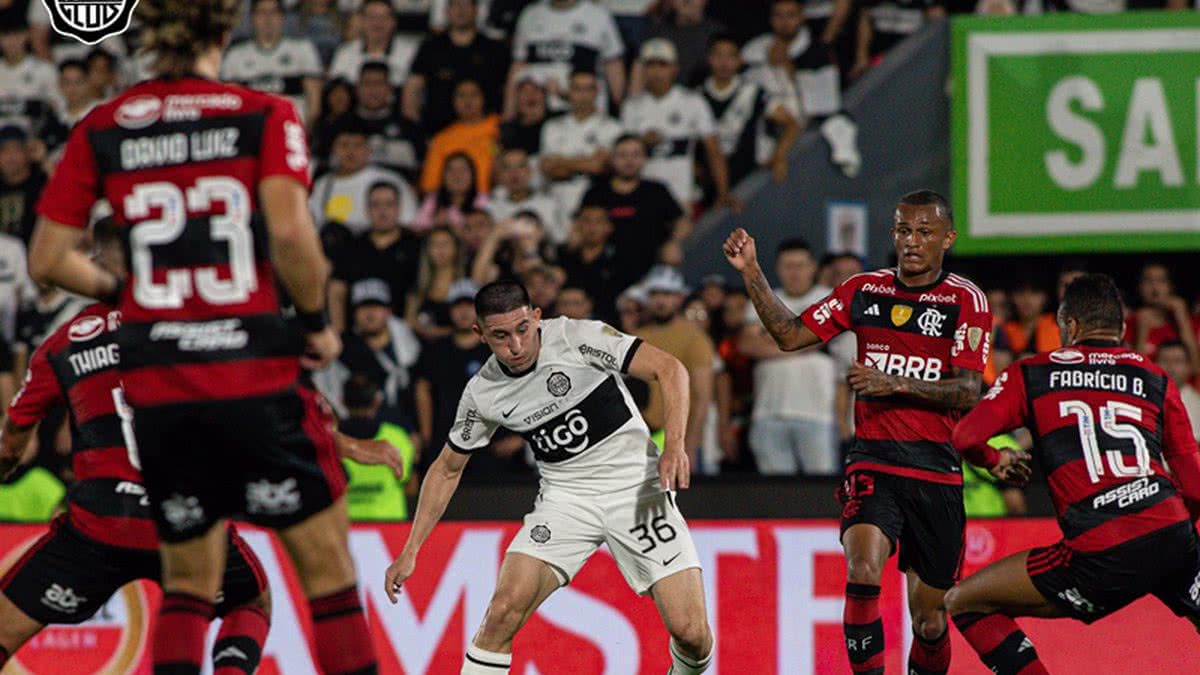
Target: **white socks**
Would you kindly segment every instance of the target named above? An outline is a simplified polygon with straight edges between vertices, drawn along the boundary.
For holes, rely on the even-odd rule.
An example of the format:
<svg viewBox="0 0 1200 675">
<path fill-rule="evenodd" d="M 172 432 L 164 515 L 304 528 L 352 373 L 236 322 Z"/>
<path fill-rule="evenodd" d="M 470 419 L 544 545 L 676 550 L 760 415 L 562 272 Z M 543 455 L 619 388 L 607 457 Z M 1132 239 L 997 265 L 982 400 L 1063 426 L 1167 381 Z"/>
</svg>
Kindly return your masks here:
<svg viewBox="0 0 1200 675">
<path fill-rule="evenodd" d="M 508 675 L 512 658 L 511 654 L 491 652 L 478 648 L 472 643 L 467 649 L 460 675 Z"/>
<path fill-rule="evenodd" d="M 672 660 L 672 666 L 667 675 L 699 675 L 706 671 L 712 660 L 713 654 L 713 649 L 702 659 L 698 661 L 684 655 L 679 648 L 672 637 L 669 647 Z"/>
</svg>

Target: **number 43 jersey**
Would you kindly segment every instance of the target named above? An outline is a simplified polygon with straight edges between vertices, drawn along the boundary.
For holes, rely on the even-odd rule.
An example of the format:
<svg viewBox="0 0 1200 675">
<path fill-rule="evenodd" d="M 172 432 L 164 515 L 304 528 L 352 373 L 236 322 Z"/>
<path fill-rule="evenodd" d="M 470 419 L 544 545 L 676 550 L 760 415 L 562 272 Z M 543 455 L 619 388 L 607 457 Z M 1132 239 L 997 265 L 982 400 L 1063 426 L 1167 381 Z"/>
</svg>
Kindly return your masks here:
<svg viewBox="0 0 1200 675">
<path fill-rule="evenodd" d="M 1189 518 L 1188 511 L 1166 466 L 1168 461 L 1182 482 L 1185 494 L 1195 495 L 1200 486 L 1195 484 L 1197 447 L 1178 389 L 1162 369 L 1137 353 L 1109 342 L 1086 342 L 1022 360 L 1002 373 L 980 404 L 958 424 L 953 442 L 971 462 L 989 466 L 997 460 L 995 451 L 986 448 L 986 440 L 997 433 L 1027 426 L 1035 437 L 1033 454 L 1047 480 L 1066 544 L 1075 551 L 1092 552 L 1111 548 Z"/>
<path fill-rule="evenodd" d="M 97 107 L 73 128 L 63 158 L 37 206 L 40 215 L 53 222 L 79 228 L 87 228 L 92 205 L 103 197 L 112 205 L 114 222 L 125 230 L 130 276 L 118 304 L 124 321 L 119 338 L 124 358 L 121 367 L 129 402 L 134 406 L 272 395 L 292 387 L 299 373 L 300 336 L 288 331 L 282 318 L 268 248 L 268 232 L 258 204 L 260 182 L 273 176 L 291 178 L 307 188 L 309 162 L 304 130 L 293 105 L 287 99 L 196 77 L 145 81 Z"/>
<path fill-rule="evenodd" d="M 493 355 L 466 385 L 447 441 L 452 450 L 468 454 L 486 447 L 496 429 L 504 428 L 522 435 L 534 453 L 544 488 L 555 488 L 576 495 L 600 495 L 637 487 L 657 477 L 658 451 L 620 375 L 627 371 L 641 340 L 620 332 L 601 322 L 554 318 L 541 321 L 540 350 L 535 366 L 521 373 L 511 373 Z"/>
</svg>

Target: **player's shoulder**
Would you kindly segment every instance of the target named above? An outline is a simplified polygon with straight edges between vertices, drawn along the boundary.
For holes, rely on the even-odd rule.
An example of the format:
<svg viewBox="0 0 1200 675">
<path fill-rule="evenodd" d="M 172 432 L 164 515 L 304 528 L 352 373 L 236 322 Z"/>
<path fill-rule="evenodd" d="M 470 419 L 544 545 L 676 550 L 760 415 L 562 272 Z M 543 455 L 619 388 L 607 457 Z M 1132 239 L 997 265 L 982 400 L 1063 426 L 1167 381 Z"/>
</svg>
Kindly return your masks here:
<svg viewBox="0 0 1200 675">
<path fill-rule="evenodd" d="M 765 33 L 749 40 L 742 48 L 741 55 L 743 60 L 752 65 L 756 65 L 766 61 L 769 47 L 774 38 L 771 33 Z"/>
<path fill-rule="evenodd" d="M 883 268 L 875 270 L 859 273 L 848 278 L 840 284 L 838 288 L 857 290 L 861 290 L 883 294 L 894 294 L 897 289 L 894 270 L 890 268 Z"/>
<path fill-rule="evenodd" d="M 93 341 L 102 335 L 116 330 L 119 326 L 119 312 L 108 304 L 97 302 L 84 308 L 69 320 L 65 322 L 45 339 L 39 348 L 49 354 L 59 352 L 74 343 L 84 343 Z"/>
<path fill-rule="evenodd" d="M 988 312 L 989 308 L 986 293 L 973 282 L 965 277 L 951 272 L 945 276 L 940 286 L 951 290 L 960 296 L 962 302 L 973 307 L 976 312 Z"/>
</svg>

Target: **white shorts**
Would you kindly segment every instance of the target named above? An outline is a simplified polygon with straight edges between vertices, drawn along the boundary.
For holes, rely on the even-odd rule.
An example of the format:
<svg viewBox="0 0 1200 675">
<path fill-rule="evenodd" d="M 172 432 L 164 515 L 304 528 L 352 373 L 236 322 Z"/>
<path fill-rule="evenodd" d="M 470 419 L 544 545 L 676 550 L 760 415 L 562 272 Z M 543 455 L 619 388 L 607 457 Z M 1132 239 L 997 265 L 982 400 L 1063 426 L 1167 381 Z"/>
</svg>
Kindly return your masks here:
<svg viewBox="0 0 1200 675">
<path fill-rule="evenodd" d="M 618 495 L 585 498 L 552 490 L 539 494 L 534 511 L 525 517 L 523 526 L 508 547 L 508 552 L 525 554 L 550 564 L 564 586 L 572 579 L 601 544 L 607 545 L 628 585 L 639 595 L 646 594 L 657 581 L 683 570 L 700 567 L 696 550 L 685 521 L 675 504 L 673 494 L 662 491 L 655 483 L 649 483 L 637 490 L 624 491 Z"/>
</svg>

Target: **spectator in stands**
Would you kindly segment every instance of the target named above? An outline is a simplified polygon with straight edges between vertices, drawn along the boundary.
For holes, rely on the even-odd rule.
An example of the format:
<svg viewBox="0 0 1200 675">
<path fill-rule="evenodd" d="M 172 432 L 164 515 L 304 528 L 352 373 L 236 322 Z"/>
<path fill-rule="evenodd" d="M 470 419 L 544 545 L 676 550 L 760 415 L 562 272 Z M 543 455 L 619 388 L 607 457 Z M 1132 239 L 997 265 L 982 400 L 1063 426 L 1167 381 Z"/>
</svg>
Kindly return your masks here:
<svg viewBox="0 0 1200 675">
<path fill-rule="evenodd" d="M 994 288 L 987 291 L 987 301 L 993 317 L 990 340 L 991 347 L 987 364 L 985 365 L 984 380 L 985 385 L 990 386 L 995 381 L 996 377 L 1011 365 L 1016 356 L 1008 340 L 1008 336 L 1005 327 L 1012 314 L 1007 293 L 1002 289 Z"/>
<path fill-rule="evenodd" d="M 729 176 L 725 157 L 721 152 L 711 111 L 699 95 L 678 85 L 676 79 L 678 71 L 676 50 L 672 43 L 662 38 L 648 41 L 642 45 L 640 59 L 645 75 L 645 92 L 624 102 L 621 115 L 622 126 L 627 132 L 640 135 L 650 152 L 650 157 L 645 166 L 645 176 L 664 182 L 683 209 L 690 209 L 694 199 L 695 173 L 693 164 L 695 146 L 699 143 L 703 148 L 714 187 L 714 204 L 734 206 L 729 190 Z"/>
<path fill-rule="evenodd" d="M 827 44 L 814 36 L 805 22 L 804 8 L 799 0 L 774 0 L 771 5 L 770 22 L 771 31 L 748 42 L 742 50 L 742 60 L 750 67 L 749 78 L 758 81 L 775 101 L 781 102 L 803 127 L 818 125 L 831 150 L 831 160 L 849 177 L 856 176 L 862 162 L 857 147 L 857 127 L 842 111 L 840 75 Z"/>
<path fill-rule="evenodd" d="M 368 135 L 372 163 L 400 174 L 408 181 L 415 183 L 422 168 L 422 159 L 425 154 L 425 135 L 416 124 L 399 114 L 399 104 L 389 83 L 388 66 L 381 62 L 368 62 L 362 66 L 356 90 L 357 105 L 352 123 L 360 126 Z"/>
<path fill-rule="evenodd" d="M 396 34 L 395 14 L 388 0 L 363 0 L 359 12 L 362 28 L 362 37 L 343 44 L 335 51 L 329 70 L 329 77 L 343 77 L 349 81 L 357 81 L 362 63 L 373 60 L 381 60 L 388 64 L 392 86 L 401 86 L 408 75 L 418 44 L 416 39 Z"/>
<path fill-rule="evenodd" d="M 1026 279 L 1019 282 L 1011 291 L 1011 300 L 1014 311 L 1013 318 L 1003 324 L 1006 343 L 1017 359 L 1024 355 L 1052 351 L 1061 347 L 1061 340 L 1055 314 L 1046 311 L 1048 299 L 1046 291 L 1031 279 Z"/>
<path fill-rule="evenodd" d="M 499 135 L 499 118 L 495 115 L 485 115 L 484 94 L 478 82 L 469 79 L 458 82 L 454 91 L 454 107 L 456 121 L 435 135 L 430 143 L 422 171 L 420 185 L 422 192 L 428 194 L 442 187 L 443 167 L 449 157 L 461 153 L 470 158 L 476 171 L 476 182 L 482 194 L 490 190 L 492 168 Z"/>
<path fill-rule="evenodd" d="M 594 303 L 586 290 L 580 286 L 568 286 L 561 288 L 555 304 L 555 315 L 563 317 L 580 320 L 593 318 Z"/>
<path fill-rule="evenodd" d="M 509 43 L 514 32 L 518 19 L 525 8 L 538 0 L 491 0 L 488 6 L 482 29 L 484 33 L 493 39 Z"/>
<path fill-rule="evenodd" d="M 738 347 L 741 353 L 756 361 L 754 369 L 754 405 L 748 442 L 763 475 L 835 475 L 839 469 L 836 449 L 834 409 L 837 366 L 829 354 L 819 350 L 792 352 L 781 351 L 767 332 L 752 307 L 747 312 Z M 831 292 L 830 288 L 815 285 L 817 263 L 807 242 L 796 238 L 781 242 L 776 252 L 776 271 L 782 287 L 775 290 L 776 295 L 795 315 L 821 301 Z"/>
<path fill-rule="evenodd" d="M 1138 291 L 1141 305 L 1126 321 L 1126 340 L 1132 343 L 1135 350 L 1153 358 L 1159 346 L 1165 342 L 1179 340 L 1187 350 L 1193 369 L 1200 369 L 1200 351 L 1197 347 L 1197 321 L 1190 316 L 1188 303 L 1177 294 L 1169 269 L 1164 263 L 1152 262 L 1142 268 Z"/>
<path fill-rule="evenodd" d="M 7 99 L 23 101 L 36 100 L 52 103 L 57 101 L 57 85 L 58 75 L 53 64 L 29 52 L 30 29 L 25 20 L 0 26 L 0 95 Z"/>
<path fill-rule="evenodd" d="M 576 217 L 572 235 L 565 244 L 560 247 L 557 258 L 565 273 L 567 285 L 582 288 L 594 300 L 596 317 L 611 323 L 616 323 L 616 299 L 622 292 L 639 278 L 624 261 L 618 259 L 617 247 L 612 243 L 613 226 L 605 208 L 598 204 L 589 204 L 580 208 Z"/>
<path fill-rule="evenodd" d="M 351 374 L 365 374 L 380 386 L 384 395 L 384 418 L 407 427 L 415 421 L 411 398 L 411 369 L 419 357 L 420 343 L 411 328 L 392 312 L 392 300 L 388 283 L 380 279 L 360 279 L 350 289 L 352 312 L 351 330 L 343 335 L 344 348 L 338 362 Z"/>
<path fill-rule="evenodd" d="M 800 132 L 800 125 L 784 104 L 773 100 L 758 82 L 739 76 L 742 64 L 738 46 L 729 36 L 718 36 L 709 44 L 708 63 L 711 76 L 704 80 L 700 92 L 712 114 L 721 151 L 727 158 L 730 184 L 736 184 L 761 164 L 768 167 L 776 181 L 783 181 L 788 170 L 788 155 Z"/>
<path fill-rule="evenodd" d="M 540 154 L 542 129 L 548 118 L 547 94 L 543 85 L 536 77 L 526 74 L 518 77 L 516 89 L 515 115 L 503 122 L 500 133 L 501 145 L 506 148 L 519 147 L 525 150 L 536 164 L 537 158 Z"/>
<path fill-rule="evenodd" d="M 450 333 L 429 342 L 424 348 L 414 369 L 417 424 L 422 445 L 420 466 L 427 466 L 441 451 L 453 422 L 459 399 L 469 379 L 476 374 L 490 356 L 490 351 L 474 330 L 475 316 L 473 300 L 477 288 L 469 284 L 457 284 L 447 298 Z"/>
<path fill-rule="evenodd" d="M 494 227 L 495 223 L 487 211 L 482 209 L 470 209 L 464 212 L 461 224 L 453 226 L 454 232 L 462 246 L 468 270 L 472 269 L 475 258 Z"/>
<path fill-rule="evenodd" d="M 702 278 L 698 295 L 703 301 L 707 310 L 715 316 L 719 315 L 723 309 L 726 293 L 726 282 L 724 276 L 720 274 L 710 274 Z M 718 327 L 722 323 L 718 320 L 714 322 Z M 714 337 L 714 342 L 719 341 Z"/>
<path fill-rule="evenodd" d="M 737 463 L 741 457 L 742 440 L 746 416 L 751 408 L 753 392 L 753 361 L 740 351 L 738 344 L 748 308 L 752 311 L 748 297 L 743 289 L 731 289 L 725 293 L 723 304 L 718 314 L 722 338 L 717 344 L 717 354 L 724 364 L 724 371 L 728 378 L 730 402 L 727 416 L 723 409 L 719 427 L 720 444 L 726 455 L 727 464 Z"/>
<path fill-rule="evenodd" d="M 649 322 L 638 329 L 635 335 L 678 358 L 689 371 L 690 411 L 686 433 L 685 448 L 692 460 L 692 466 L 697 467 L 698 454 L 713 398 L 715 349 L 707 334 L 683 316 L 681 310 L 688 290 L 680 273 L 672 267 L 660 266 L 653 269 L 642 284 L 649 296 L 648 308 Z M 649 402 L 644 415 L 651 431 L 663 429 L 663 404 L 661 390 L 657 383 L 651 383 Z"/>
<path fill-rule="evenodd" d="M 315 119 L 310 120 L 311 138 L 310 145 L 313 158 L 317 166 L 316 175 L 320 176 L 327 170 L 330 163 L 334 135 L 354 111 L 357 106 L 355 86 L 343 78 L 335 78 L 330 80 L 323 86 L 319 106 L 319 112 Z"/>
<path fill-rule="evenodd" d="M 415 450 L 410 434 L 402 427 L 382 419 L 381 412 L 384 402 L 384 397 L 377 382 L 362 373 L 350 377 L 344 385 L 342 395 L 347 414 L 338 424 L 338 431 L 350 438 L 367 441 L 380 440 L 388 443 L 396 454 L 395 460 L 390 464 L 364 465 L 349 459 L 342 459 L 347 473 L 346 499 L 350 520 L 357 522 L 400 522 L 408 519 L 406 492 L 415 494 L 416 483 L 412 481 Z"/>
<path fill-rule="evenodd" d="M 67 128 L 73 127 L 76 122 L 87 114 L 99 101 L 93 97 L 88 81 L 86 64 L 83 60 L 73 59 L 62 62 L 59 66 L 59 86 L 60 96 L 63 103 L 63 108 L 60 112 L 60 117 Z"/>
<path fill-rule="evenodd" d="M 503 43 L 480 34 L 477 27 L 477 8 L 475 0 L 450 0 L 447 4 L 447 30 L 429 37 L 421 44 L 413 63 L 412 70 L 403 87 L 403 112 L 408 119 L 418 122 L 431 134 L 439 132 L 454 120 L 453 98 L 455 85 L 463 79 L 476 79 L 482 87 L 489 112 L 496 110 L 502 98 L 505 76 L 508 70 L 509 52 Z"/>
<path fill-rule="evenodd" d="M 554 317 L 555 302 L 564 282 L 564 275 L 561 269 L 547 265 L 539 265 L 528 270 L 519 278 L 528 291 L 533 305 L 541 310 L 546 317 Z"/>
<path fill-rule="evenodd" d="M 400 220 L 402 194 L 393 183 L 381 182 L 371 185 L 367 195 L 369 229 L 353 239 L 343 248 L 339 257 L 333 260 L 333 268 L 329 286 L 329 313 L 336 329 L 345 330 L 349 290 L 358 280 L 371 278 L 380 279 L 387 283 L 393 303 L 392 312 L 398 315 L 405 315 L 405 294 L 417 281 L 421 242 L 418 237 L 403 227 Z"/>
<path fill-rule="evenodd" d="M 89 85 L 92 90 L 92 96 L 98 100 L 106 100 L 114 95 L 119 90 L 121 82 L 121 74 L 116 57 L 109 51 L 100 47 L 96 47 L 89 52 L 86 58 Z"/>
<path fill-rule="evenodd" d="M 1173 340 L 1161 344 L 1157 350 L 1156 363 L 1165 370 L 1167 375 L 1177 386 L 1192 426 L 1193 435 L 1200 442 L 1200 394 L 1192 383 L 1198 371 L 1192 365 L 1187 347 L 1181 341 Z"/>
<path fill-rule="evenodd" d="M 406 302 L 405 316 L 408 323 L 425 341 L 448 335 L 452 326 L 449 312 L 451 291 L 456 281 L 465 277 L 466 263 L 460 241 L 448 227 L 436 227 L 426 235 L 420 255 L 415 292 L 409 293 Z"/>
<path fill-rule="evenodd" d="M 497 186 L 493 192 L 487 208 L 496 223 L 508 219 L 523 211 L 535 212 L 549 240 L 554 243 L 560 243 L 566 240 L 569 229 L 560 204 L 552 195 L 534 190 L 533 184 L 533 171 L 528 154 L 522 147 L 505 148 L 499 156 L 497 167 Z"/>
<path fill-rule="evenodd" d="M 520 212 L 511 218 L 498 221 L 477 251 L 472 266 L 472 279 L 481 286 L 500 278 L 519 277 L 529 270 L 542 265 L 547 254 L 544 228 L 534 212 Z"/>
<path fill-rule="evenodd" d="M 374 183 L 385 182 L 395 185 L 403 197 L 411 195 L 410 189 L 400 175 L 370 163 L 370 148 L 366 131 L 348 119 L 344 119 L 335 132 L 332 139 L 332 171 L 317 179 L 313 186 L 309 204 L 315 221 L 322 228 L 331 222 L 341 224 L 353 234 L 360 234 L 369 228 L 367 212 L 367 191 Z"/>
<path fill-rule="evenodd" d="M 864 269 L 862 259 L 856 254 L 849 252 L 840 252 L 828 256 L 828 280 L 819 282 L 834 289 L 852 276 L 862 273 Z"/>
<path fill-rule="evenodd" d="M 668 0 L 663 4 L 668 8 L 665 14 L 654 19 L 647 35 L 648 39 L 665 39 L 671 42 L 677 50 L 679 71 L 678 80 L 684 87 L 693 87 L 700 84 L 705 74 L 705 51 L 714 37 L 725 32 L 725 26 L 718 21 L 706 16 L 707 0 Z M 644 79 L 643 65 L 639 62 L 634 64 L 631 73 L 630 95 L 641 93 Z"/>
<path fill-rule="evenodd" d="M 284 36 L 284 9 L 281 0 L 251 0 L 252 39 L 234 44 L 228 48 L 221 63 L 221 79 L 246 85 L 253 88 L 288 97 L 296 107 L 303 120 L 313 119 L 319 112 L 323 67 L 315 46 L 307 39 Z"/>
<path fill-rule="evenodd" d="M 15 336 L 16 317 L 23 301 L 34 294 L 35 288 L 28 272 L 26 260 L 26 247 L 20 239 L 8 234 L 0 234 L 0 355 L 8 349 Z M 3 358 L 0 358 L 0 376 L 4 374 Z M 7 401 L 0 399 L 0 404 L 6 405 Z M 2 396 L 2 387 L 0 387 L 0 396 Z"/>
<path fill-rule="evenodd" d="M 639 286 L 631 286 L 623 291 L 618 297 L 616 304 L 616 310 L 618 318 L 617 325 L 622 332 L 633 334 L 642 326 L 645 320 L 645 311 L 648 299 L 644 289 Z"/>
<path fill-rule="evenodd" d="M 306 39 L 312 43 L 317 50 L 323 69 L 331 62 L 334 52 L 342 42 L 342 18 L 338 13 L 335 0 L 300 0 L 298 11 L 292 12 L 285 16 L 285 33 L 294 37 Z"/>
<path fill-rule="evenodd" d="M 18 126 L 0 126 L 0 233 L 18 237 L 27 247 L 36 219 L 35 207 L 47 180 L 46 174 L 35 162 L 29 150 L 29 134 Z"/>
<path fill-rule="evenodd" d="M 916 33 L 929 21 L 946 16 L 945 3 L 941 0 L 867 0 L 858 6 L 858 27 L 855 64 L 851 72 L 851 78 L 857 78 L 882 59 L 885 53 L 906 38 Z"/>
<path fill-rule="evenodd" d="M 609 179 L 595 183 L 584 196 L 582 206 L 598 205 L 606 208 L 614 228 L 612 242 L 621 258 L 624 270 L 634 278 L 641 278 L 663 255 L 670 244 L 679 242 L 690 233 L 692 225 L 677 201 L 663 183 L 653 180 L 644 180 L 642 174 L 646 161 L 646 144 L 640 136 L 626 134 L 615 142 L 611 158 L 613 173 Z"/>
<path fill-rule="evenodd" d="M 1061 303 L 1068 285 L 1077 278 L 1087 273 L 1087 267 L 1081 260 L 1070 260 L 1063 265 L 1058 274 L 1057 280 L 1056 301 L 1061 304 Z"/>
<path fill-rule="evenodd" d="M 465 220 L 465 212 L 485 208 L 488 204 L 488 195 L 479 188 L 476 165 L 471 157 L 464 153 L 458 152 L 448 156 L 440 167 L 441 177 L 435 190 L 427 195 L 412 225 L 413 229 L 422 232 L 437 226 L 461 227 Z"/>
<path fill-rule="evenodd" d="M 567 91 L 569 74 L 575 69 L 588 69 L 603 77 L 607 87 L 599 95 L 597 106 L 602 109 L 606 108 L 610 97 L 614 104 L 619 104 L 625 96 L 626 74 L 623 59 L 624 47 L 612 16 L 602 5 L 582 0 L 550 0 L 530 5 L 520 16 L 513 37 L 513 61 L 510 71 L 504 113 L 506 119 L 515 115 L 516 85 L 522 73 L 529 73 L 544 83 L 550 96 L 552 109 L 560 110 L 565 107 L 562 97 Z"/>
<path fill-rule="evenodd" d="M 542 128 L 541 148 L 544 148 L 539 163 L 542 175 L 548 180 L 551 193 L 565 213 L 574 213 L 593 178 L 602 175 L 608 168 L 610 149 L 622 131 L 620 123 L 595 107 L 599 84 L 595 73 L 581 69 L 571 75 L 567 97 L 569 111 L 565 114 L 548 120 Z"/>
<path fill-rule="evenodd" d="M 22 307 L 18 310 L 13 348 L 16 366 L 13 373 L 24 374 L 28 360 L 35 350 L 48 336 L 90 304 L 90 300 L 65 292 L 57 287 L 37 284 L 35 296 L 25 298 Z"/>
</svg>

